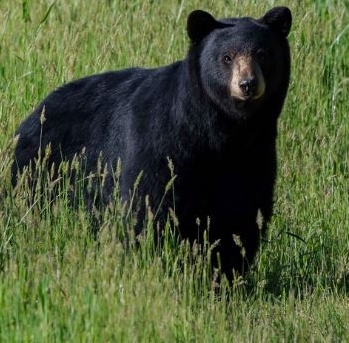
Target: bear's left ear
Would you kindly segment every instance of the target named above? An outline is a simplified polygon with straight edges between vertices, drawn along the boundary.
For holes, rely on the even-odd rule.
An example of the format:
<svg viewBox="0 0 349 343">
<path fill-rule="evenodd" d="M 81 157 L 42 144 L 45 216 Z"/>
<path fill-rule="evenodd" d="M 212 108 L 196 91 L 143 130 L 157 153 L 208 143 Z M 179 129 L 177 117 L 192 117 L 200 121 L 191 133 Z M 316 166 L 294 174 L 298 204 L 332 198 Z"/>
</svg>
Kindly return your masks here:
<svg viewBox="0 0 349 343">
<path fill-rule="evenodd" d="M 206 36 L 212 31 L 220 26 L 220 24 L 212 15 L 207 12 L 200 10 L 195 10 L 189 14 L 187 21 L 187 33 L 193 44 L 197 44 Z"/>
<path fill-rule="evenodd" d="M 272 28 L 274 30 L 280 33 L 285 37 L 287 37 L 290 31 L 292 23 L 292 15 L 290 10 L 286 7 L 276 7 L 268 11 L 261 19 L 260 17 L 260 21 L 266 24 Z"/>
</svg>

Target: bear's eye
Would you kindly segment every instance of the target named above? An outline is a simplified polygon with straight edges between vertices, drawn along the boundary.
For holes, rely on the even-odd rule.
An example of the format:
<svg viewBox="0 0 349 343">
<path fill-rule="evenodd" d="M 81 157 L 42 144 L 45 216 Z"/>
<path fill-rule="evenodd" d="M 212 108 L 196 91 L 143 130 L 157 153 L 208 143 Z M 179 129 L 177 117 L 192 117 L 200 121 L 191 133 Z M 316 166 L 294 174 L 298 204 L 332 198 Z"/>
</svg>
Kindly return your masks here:
<svg viewBox="0 0 349 343">
<path fill-rule="evenodd" d="M 224 63 L 229 64 L 232 62 L 232 58 L 228 55 L 224 55 L 223 59 Z"/>
<path fill-rule="evenodd" d="M 267 61 L 268 59 L 267 53 L 263 50 L 259 50 L 257 53 L 257 56 L 260 62 L 263 63 Z"/>
</svg>

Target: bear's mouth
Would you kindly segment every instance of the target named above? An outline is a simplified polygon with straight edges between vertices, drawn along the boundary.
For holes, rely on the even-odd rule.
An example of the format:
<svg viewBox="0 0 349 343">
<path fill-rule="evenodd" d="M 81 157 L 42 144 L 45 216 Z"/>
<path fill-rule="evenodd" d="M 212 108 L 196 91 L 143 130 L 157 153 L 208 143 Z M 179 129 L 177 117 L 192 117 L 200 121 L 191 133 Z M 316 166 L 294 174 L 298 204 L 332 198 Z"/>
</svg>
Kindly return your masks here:
<svg viewBox="0 0 349 343">
<path fill-rule="evenodd" d="M 234 102 L 237 108 L 244 108 L 253 106 L 257 106 L 262 100 L 263 96 L 261 95 L 256 97 L 252 96 L 241 98 L 243 97 L 238 98 L 234 98 Z"/>
<path fill-rule="evenodd" d="M 244 87 L 240 85 L 237 87 L 233 87 L 230 89 L 230 93 L 232 97 L 235 101 L 255 101 L 262 97 L 265 91 L 265 86 L 263 82 L 261 85 L 258 85 L 254 87 L 244 86 Z"/>
<path fill-rule="evenodd" d="M 235 102 L 238 103 L 253 103 L 257 101 L 262 97 L 263 93 L 248 93 L 250 94 L 245 94 L 237 96 L 236 95 L 232 97 Z"/>
</svg>

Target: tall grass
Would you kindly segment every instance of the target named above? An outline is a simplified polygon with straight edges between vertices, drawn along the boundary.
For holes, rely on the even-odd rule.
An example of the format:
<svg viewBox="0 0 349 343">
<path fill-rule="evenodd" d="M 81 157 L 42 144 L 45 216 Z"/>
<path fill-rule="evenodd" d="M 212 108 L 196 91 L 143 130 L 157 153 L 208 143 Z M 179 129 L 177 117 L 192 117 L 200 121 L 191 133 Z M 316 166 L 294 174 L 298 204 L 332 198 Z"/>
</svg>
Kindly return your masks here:
<svg viewBox="0 0 349 343">
<path fill-rule="evenodd" d="M 309 1 L 207 1 L 113 1 L 16 0 L 0 2 L 0 315 L 0 342 L 30 341 L 153 342 L 269 342 L 348 341 L 349 231 L 348 200 L 349 95 L 348 86 L 349 74 L 349 8 L 345 0 Z M 247 15 L 260 16 L 272 6 L 287 4 L 293 12 L 294 22 L 290 38 L 293 65 L 291 85 L 279 126 L 279 170 L 275 201 L 275 213 L 268 236 L 251 271 L 246 278 L 230 288 L 223 282 L 220 289 L 215 291 L 211 281 L 207 259 L 209 248 L 190 250 L 186 244 L 174 241 L 169 226 L 163 249 L 154 247 L 151 231 L 141 239 L 138 250 L 125 246 L 119 236 L 132 228 L 132 219 L 124 220 L 128 210 L 117 201 L 104 216 L 101 236 L 96 240 L 90 235 L 88 215 L 80 203 L 74 211 L 68 204 L 68 189 L 63 187 L 53 204 L 45 196 L 30 206 L 25 186 L 14 192 L 10 186 L 10 170 L 13 132 L 17 126 L 49 91 L 66 81 L 101 71 L 137 65 L 149 67 L 170 63 L 185 56 L 188 42 L 185 31 L 186 16 L 193 9 L 200 8 L 208 10 L 218 17 Z"/>
</svg>

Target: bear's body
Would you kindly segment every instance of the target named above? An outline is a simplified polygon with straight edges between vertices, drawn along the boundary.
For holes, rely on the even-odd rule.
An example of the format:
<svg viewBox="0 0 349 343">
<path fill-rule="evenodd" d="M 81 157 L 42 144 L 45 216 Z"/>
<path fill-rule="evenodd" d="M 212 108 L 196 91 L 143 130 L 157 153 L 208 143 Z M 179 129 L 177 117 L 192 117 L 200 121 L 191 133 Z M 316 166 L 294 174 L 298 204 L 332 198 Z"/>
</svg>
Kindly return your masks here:
<svg viewBox="0 0 349 343">
<path fill-rule="evenodd" d="M 188 33 L 192 44 L 185 60 L 157 69 L 130 69 L 91 76 L 67 84 L 50 94 L 20 126 L 16 132 L 19 138 L 15 153 L 13 172 L 15 183 L 17 173 L 38 156 L 39 146 L 51 145 L 49 164 L 71 159 L 85 149 L 85 173 L 96 171 L 99 156 L 109 171 L 100 201 L 105 204 L 112 200 L 114 181 L 112 175 L 119 158 L 121 162 L 120 190 L 122 199 L 127 201 L 139 172 L 143 173 L 138 189 L 139 200 L 149 194 L 151 207 L 156 210 L 161 201 L 160 219 L 165 217 L 170 207 L 175 209 L 182 237 L 200 241 L 209 216 L 210 220 L 209 240 L 213 243 L 219 241 L 216 250 L 220 255 L 222 269 L 231 280 L 233 270 L 243 273 L 252 261 L 258 247 L 260 237 L 272 215 L 274 185 L 276 176 L 276 150 L 277 120 L 281 111 L 289 83 L 290 59 L 287 37 L 291 24 L 291 14 L 287 8 L 279 7 L 268 12 L 261 19 L 233 18 L 217 21 L 205 11 L 193 11 L 188 18 Z M 175 205 L 170 191 L 161 202 L 171 175 L 168 165 L 168 157 L 172 160 L 176 177 L 174 184 Z M 258 211 L 263 216 L 264 224 L 261 230 L 257 224 Z M 246 254 L 243 258 L 236 236 L 240 238 Z M 40 119 L 43 113 L 46 120 L 42 123 Z M 196 224 L 199 217 L 201 225 Z"/>
</svg>

